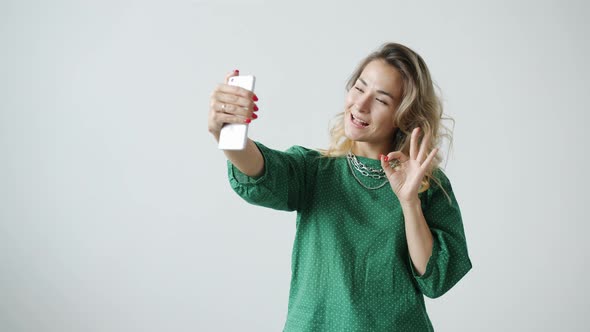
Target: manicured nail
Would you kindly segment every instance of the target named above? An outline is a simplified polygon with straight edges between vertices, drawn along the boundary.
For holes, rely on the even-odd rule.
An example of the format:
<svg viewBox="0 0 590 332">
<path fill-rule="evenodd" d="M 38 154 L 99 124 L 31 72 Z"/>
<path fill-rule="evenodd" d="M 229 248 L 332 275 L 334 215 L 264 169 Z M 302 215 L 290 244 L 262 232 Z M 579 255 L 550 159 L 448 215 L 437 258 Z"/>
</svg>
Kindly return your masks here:
<svg viewBox="0 0 590 332">
<path fill-rule="evenodd" d="M 254 112 L 258 111 L 259 109 L 255 103 L 253 107 Z"/>
<path fill-rule="evenodd" d="M 385 155 L 384 157 L 384 161 L 387 162 L 389 160 L 388 156 Z"/>
<path fill-rule="evenodd" d="M 254 101 L 258 101 L 258 96 L 257 98 L 256 94 L 253 94 L 252 100 Z"/>
<path fill-rule="evenodd" d="M 252 114 L 252 119 L 257 119 L 258 118 L 257 114 L 253 113 Z"/>
<path fill-rule="evenodd" d="M 234 72 L 235 74 L 239 74 L 239 70 L 237 69 L 235 69 Z"/>
<path fill-rule="evenodd" d="M 245 121 L 243 122 L 248 124 L 252 121 L 250 120 L 252 119 L 248 118 L 244 120 Z"/>
</svg>

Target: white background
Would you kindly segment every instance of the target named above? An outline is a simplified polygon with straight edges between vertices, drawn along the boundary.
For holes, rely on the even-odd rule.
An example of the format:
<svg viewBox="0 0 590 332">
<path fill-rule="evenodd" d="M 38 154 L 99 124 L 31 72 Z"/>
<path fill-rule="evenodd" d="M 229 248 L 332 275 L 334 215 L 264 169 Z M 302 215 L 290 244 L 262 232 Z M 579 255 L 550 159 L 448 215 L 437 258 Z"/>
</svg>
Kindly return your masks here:
<svg viewBox="0 0 590 332">
<path fill-rule="evenodd" d="M 426 301 L 436 331 L 587 331 L 590 320 L 588 305 L 588 240 L 587 194 L 588 92 L 590 86 L 589 5 L 582 1 L 357 1 L 352 3 L 320 1 L 129 1 L 85 3 L 81 1 L 4 1 L 0 5 L 0 331 L 281 331 L 286 317 L 295 214 L 249 206 L 234 194 L 228 185 L 225 160 L 208 132 L 206 124 L 210 91 L 233 69 L 257 76 L 260 116 L 250 128 L 251 137 L 280 150 L 296 144 L 314 148 L 328 147 L 328 122 L 342 109 L 346 80 L 362 58 L 388 40 L 404 43 L 423 56 L 443 94 L 446 112 L 456 119 L 455 143 L 446 168 L 461 206 L 473 269 L 457 286 L 440 299 Z"/>
</svg>

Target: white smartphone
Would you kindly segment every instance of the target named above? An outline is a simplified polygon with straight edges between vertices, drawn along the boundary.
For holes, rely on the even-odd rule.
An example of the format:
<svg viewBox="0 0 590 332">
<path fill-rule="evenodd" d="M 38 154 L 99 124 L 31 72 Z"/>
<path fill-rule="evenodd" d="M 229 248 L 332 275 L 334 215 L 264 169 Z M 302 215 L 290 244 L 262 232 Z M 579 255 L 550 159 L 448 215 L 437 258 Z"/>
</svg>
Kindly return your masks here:
<svg viewBox="0 0 590 332">
<path fill-rule="evenodd" d="M 244 124 L 227 123 L 223 125 L 220 134 L 218 148 L 224 150 L 244 150 L 247 140 L 248 128 L 248 124 L 244 123 Z M 248 90 L 253 91 L 255 82 L 255 76 L 249 75 L 244 76 L 234 76 L 230 78 L 228 84 L 241 87 Z"/>
</svg>

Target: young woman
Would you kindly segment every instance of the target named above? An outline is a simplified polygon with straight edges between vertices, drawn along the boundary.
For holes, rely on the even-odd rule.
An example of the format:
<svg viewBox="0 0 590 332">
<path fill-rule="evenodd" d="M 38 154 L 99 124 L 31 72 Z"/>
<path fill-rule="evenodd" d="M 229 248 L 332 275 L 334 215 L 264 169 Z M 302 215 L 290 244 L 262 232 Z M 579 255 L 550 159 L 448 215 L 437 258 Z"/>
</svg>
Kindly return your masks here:
<svg viewBox="0 0 590 332">
<path fill-rule="evenodd" d="M 344 112 L 339 115 L 331 131 L 332 141 L 328 150 L 317 151 L 295 146 L 284 152 L 273 150 L 258 142 L 248 141 L 246 149 L 241 151 L 227 151 L 229 180 L 234 190 L 249 203 L 282 210 L 297 211 L 297 227 L 292 256 L 292 275 L 287 318 L 284 331 L 432 331 L 433 327 L 427 315 L 423 296 L 434 298 L 441 296 L 460 280 L 471 268 L 460 211 L 449 180 L 439 168 L 440 160 L 437 147 L 443 135 L 441 123 L 442 105 L 435 92 L 428 69 L 422 58 L 412 50 L 400 44 L 388 43 L 367 57 L 352 76 L 348 84 Z M 217 140 L 223 123 L 249 122 L 257 117 L 256 95 L 244 89 L 223 84 L 217 87 L 211 96 L 209 116 L 209 130 Z"/>
</svg>

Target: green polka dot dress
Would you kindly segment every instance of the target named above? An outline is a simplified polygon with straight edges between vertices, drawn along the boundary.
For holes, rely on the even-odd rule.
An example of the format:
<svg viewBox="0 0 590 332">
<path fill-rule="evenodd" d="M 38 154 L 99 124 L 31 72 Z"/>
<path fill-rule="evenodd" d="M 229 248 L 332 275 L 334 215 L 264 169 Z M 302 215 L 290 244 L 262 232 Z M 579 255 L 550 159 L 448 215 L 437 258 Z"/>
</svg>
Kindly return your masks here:
<svg viewBox="0 0 590 332">
<path fill-rule="evenodd" d="M 449 181 L 441 170 L 436 170 L 435 175 L 441 182 L 449 197 L 435 184 L 420 195 L 423 213 L 434 237 L 433 251 L 424 274 L 420 276 L 413 270 L 406 242 L 403 214 L 399 202 L 388 184 L 374 191 L 361 186 L 353 176 L 346 158 L 325 158 L 316 151 L 297 146 L 283 152 L 270 149 L 260 143 L 256 143 L 265 160 L 265 171 L 261 177 L 249 178 L 228 162 L 228 173 L 231 186 L 246 202 L 279 210 L 297 211 L 296 232 L 292 255 L 292 272 L 287 319 L 284 328 L 285 332 L 306 331 L 432 331 L 433 327 L 426 312 L 424 296 L 433 298 L 443 295 L 471 269 L 460 212 Z M 368 187 L 375 187 L 384 181 L 356 175 Z M 372 167 L 380 167 L 380 161 L 357 156 L 362 163 Z"/>
</svg>

